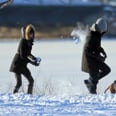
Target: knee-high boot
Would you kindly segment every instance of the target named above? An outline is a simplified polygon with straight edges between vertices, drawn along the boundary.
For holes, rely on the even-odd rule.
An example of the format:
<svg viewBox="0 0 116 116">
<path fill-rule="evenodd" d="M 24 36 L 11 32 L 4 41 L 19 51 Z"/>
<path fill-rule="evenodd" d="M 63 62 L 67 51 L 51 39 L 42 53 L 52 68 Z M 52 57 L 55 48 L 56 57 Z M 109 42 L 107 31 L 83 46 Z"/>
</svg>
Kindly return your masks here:
<svg viewBox="0 0 116 116">
<path fill-rule="evenodd" d="M 17 93 L 19 91 L 19 87 L 15 87 L 14 91 L 13 92 L 13 93 Z"/>
<path fill-rule="evenodd" d="M 28 85 L 28 89 L 27 93 L 30 94 L 34 93 L 33 92 L 33 85 Z"/>
</svg>

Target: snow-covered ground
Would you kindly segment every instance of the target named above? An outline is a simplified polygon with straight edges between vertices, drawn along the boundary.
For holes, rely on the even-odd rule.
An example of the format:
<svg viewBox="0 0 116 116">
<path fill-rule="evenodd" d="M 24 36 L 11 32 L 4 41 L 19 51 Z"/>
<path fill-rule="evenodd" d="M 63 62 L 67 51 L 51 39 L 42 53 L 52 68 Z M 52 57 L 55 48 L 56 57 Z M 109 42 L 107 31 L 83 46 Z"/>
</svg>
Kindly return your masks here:
<svg viewBox="0 0 116 116">
<path fill-rule="evenodd" d="M 34 45 L 32 53 L 37 56 L 39 56 L 43 59 L 39 67 L 35 67 L 29 64 L 28 66 L 32 73 L 34 80 L 35 80 L 34 93 L 33 95 L 27 95 L 26 93 L 28 82 L 24 77 L 23 80 L 23 85 L 18 94 L 12 94 L 13 89 L 15 85 L 15 79 L 13 73 L 9 72 L 9 68 L 13 57 L 16 52 L 19 40 L 12 41 L 5 40 L 0 42 L 0 73 L 0 116 L 44 116 L 84 116 L 116 116 L 116 95 L 112 95 L 108 93 L 106 94 L 103 93 L 107 86 L 116 79 L 115 75 L 116 75 L 115 66 L 116 68 L 115 58 L 116 60 L 116 40 L 103 40 L 102 44 L 106 51 L 108 57 L 106 61 L 109 65 L 113 71 L 109 75 L 100 81 L 98 85 L 98 95 L 90 95 L 87 90 L 83 82 L 84 79 L 88 78 L 88 74 L 81 71 L 81 58 L 82 52 L 83 42 L 76 44 L 71 40 L 66 40 L 58 41 L 60 40 L 52 41 L 51 40 L 45 41 L 41 41 L 37 40 Z"/>
</svg>

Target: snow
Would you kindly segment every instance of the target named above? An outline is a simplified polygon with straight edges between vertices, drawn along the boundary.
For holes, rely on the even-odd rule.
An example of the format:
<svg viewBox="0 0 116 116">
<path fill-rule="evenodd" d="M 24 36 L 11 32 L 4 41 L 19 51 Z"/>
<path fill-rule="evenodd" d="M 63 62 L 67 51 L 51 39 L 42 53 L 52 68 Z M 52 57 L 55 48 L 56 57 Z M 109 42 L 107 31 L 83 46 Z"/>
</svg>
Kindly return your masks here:
<svg viewBox="0 0 116 116">
<path fill-rule="evenodd" d="M 49 96 L 34 96 L 21 93 L 19 94 L 14 94 L 16 95 L 8 94 L 1 94 L 0 99 L 0 115 L 3 116 L 28 116 L 26 115 L 31 116 L 115 116 L 116 114 L 116 96 L 114 95 L 109 94 L 101 95 L 92 95 L 82 96 L 80 95 L 60 97 L 56 96 L 51 97 Z"/>
<path fill-rule="evenodd" d="M 98 93 L 97 95 L 93 95 L 89 94 L 83 82 L 83 80 L 88 78 L 88 74 L 81 71 L 81 57 L 82 53 L 83 41 L 81 41 L 76 45 L 73 40 L 53 40 L 55 41 L 47 40 L 49 41 L 36 40 L 33 49 L 32 53 L 36 56 L 42 59 L 41 63 L 39 67 L 35 67 L 31 65 L 28 66 L 32 73 L 34 80 L 35 80 L 34 91 L 33 95 L 26 94 L 28 82 L 24 77 L 23 80 L 23 85 L 18 94 L 12 94 L 13 89 L 15 85 L 15 79 L 13 73 L 9 72 L 9 68 L 13 57 L 16 52 L 17 47 L 20 40 L 1 40 L 0 45 L 1 52 L 0 53 L 0 62 L 1 66 L 0 81 L 0 116 L 84 116 L 116 116 L 116 95 L 108 93 L 105 94 L 103 93 L 107 86 L 115 80 L 116 70 L 115 72 L 116 63 L 115 65 L 116 54 L 115 56 L 116 50 L 116 41 L 109 38 L 107 40 L 103 40 L 101 45 L 105 48 L 108 57 L 106 61 L 109 66 L 111 67 L 112 71 L 109 75 L 104 78 L 99 82 L 97 91 Z"/>
</svg>

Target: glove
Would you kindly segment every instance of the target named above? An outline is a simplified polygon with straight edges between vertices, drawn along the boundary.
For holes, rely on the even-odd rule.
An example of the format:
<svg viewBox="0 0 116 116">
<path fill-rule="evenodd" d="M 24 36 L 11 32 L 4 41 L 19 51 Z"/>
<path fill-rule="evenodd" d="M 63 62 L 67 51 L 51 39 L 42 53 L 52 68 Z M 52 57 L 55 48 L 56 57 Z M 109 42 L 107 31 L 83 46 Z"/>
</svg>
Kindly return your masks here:
<svg viewBox="0 0 116 116">
<path fill-rule="evenodd" d="M 39 64 L 41 62 L 41 58 L 39 57 L 37 57 L 36 60 Z"/>
<path fill-rule="evenodd" d="M 34 63 L 33 61 L 33 65 L 38 66 L 41 64 L 39 62 L 35 61 Z"/>
<path fill-rule="evenodd" d="M 35 66 L 39 66 L 41 61 L 41 58 L 39 57 L 38 56 L 34 62 L 34 64 Z"/>
<path fill-rule="evenodd" d="M 107 58 L 107 55 L 103 48 L 100 48 L 100 52 L 104 58 Z"/>
<path fill-rule="evenodd" d="M 33 56 L 29 56 L 27 57 L 29 61 L 32 65 L 39 66 L 40 62 L 41 62 L 41 58 L 31 57 Z"/>
</svg>

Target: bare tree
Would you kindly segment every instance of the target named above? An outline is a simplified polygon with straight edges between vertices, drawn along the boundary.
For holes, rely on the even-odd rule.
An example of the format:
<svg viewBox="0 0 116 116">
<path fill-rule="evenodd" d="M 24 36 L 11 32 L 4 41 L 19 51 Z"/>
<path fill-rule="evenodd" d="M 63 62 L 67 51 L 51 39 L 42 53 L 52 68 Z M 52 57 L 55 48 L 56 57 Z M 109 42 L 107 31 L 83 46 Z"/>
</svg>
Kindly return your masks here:
<svg viewBox="0 0 116 116">
<path fill-rule="evenodd" d="M 5 7 L 12 3 L 14 1 L 12 0 L 7 0 L 4 2 L 0 3 L 0 9 Z"/>
</svg>

